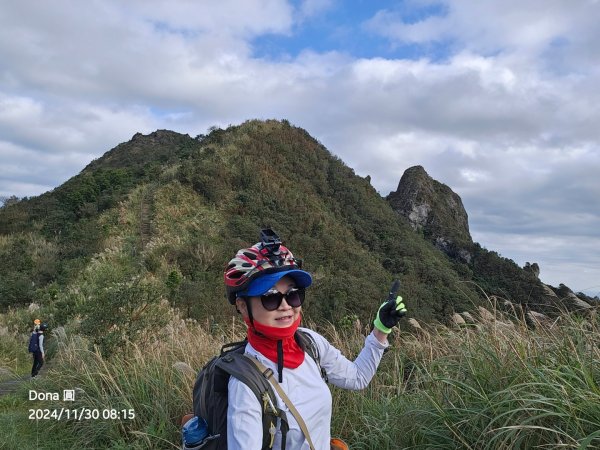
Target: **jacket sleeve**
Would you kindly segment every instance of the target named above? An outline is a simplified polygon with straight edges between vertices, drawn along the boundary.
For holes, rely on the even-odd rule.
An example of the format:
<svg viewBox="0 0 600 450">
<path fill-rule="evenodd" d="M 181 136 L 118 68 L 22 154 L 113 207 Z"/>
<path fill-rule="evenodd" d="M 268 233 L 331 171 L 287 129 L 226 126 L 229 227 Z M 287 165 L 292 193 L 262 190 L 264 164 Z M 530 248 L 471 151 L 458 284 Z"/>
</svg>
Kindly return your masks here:
<svg viewBox="0 0 600 450">
<path fill-rule="evenodd" d="M 243 383 L 231 376 L 228 386 L 227 434 L 228 446 L 228 450 L 260 450 L 262 446 L 263 431 L 261 406 L 258 402 L 255 394 Z"/>
<path fill-rule="evenodd" d="M 365 339 L 365 345 L 355 360 L 353 361 L 348 360 L 339 350 L 332 345 L 321 335 L 311 330 L 306 329 L 314 338 L 319 350 L 321 367 L 327 372 L 328 381 L 332 384 L 342 388 L 354 390 L 364 389 L 369 384 L 377 369 L 387 344 L 383 344 L 377 340 L 373 333 L 369 334 Z"/>
<path fill-rule="evenodd" d="M 40 334 L 39 339 L 39 349 L 42 354 L 46 353 L 45 352 L 43 345 L 44 341 L 44 335 L 42 334 Z"/>
</svg>

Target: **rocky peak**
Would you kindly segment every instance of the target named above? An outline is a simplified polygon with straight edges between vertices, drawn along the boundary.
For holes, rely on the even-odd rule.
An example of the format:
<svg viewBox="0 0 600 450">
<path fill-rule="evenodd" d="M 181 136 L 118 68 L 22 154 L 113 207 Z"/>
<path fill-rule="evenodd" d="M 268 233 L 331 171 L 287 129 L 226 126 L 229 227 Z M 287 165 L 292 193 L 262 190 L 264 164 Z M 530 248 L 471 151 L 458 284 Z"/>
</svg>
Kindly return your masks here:
<svg viewBox="0 0 600 450">
<path fill-rule="evenodd" d="M 414 229 L 423 232 L 426 238 L 433 242 L 436 246 L 451 256 L 470 263 L 471 256 L 468 249 L 473 243 L 469 231 L 467 214 L 460 197 L 447 186 L 431 178 L 422 166 L 414 166 L 406 170 L 401 178 L 397 190 L 389 194 L 386 199 L 395 211 L 406 218 Z"/>
<path fill-rule="evenodd" d="M 164 163 L 178 159 L 183 154 L 182 150 L 198 144 L 188 134 L 182 134 L 168 130 L 157 130 L 146 135 L 138 132 L 133 135 L 130 141 L 122 143 L 104 154 L 102 157 L 94 161 L 87 166 L 83 171 L 92 171 L 101 168 L 126 168 L 131 169 L 153 163 Z"/>
</svg>

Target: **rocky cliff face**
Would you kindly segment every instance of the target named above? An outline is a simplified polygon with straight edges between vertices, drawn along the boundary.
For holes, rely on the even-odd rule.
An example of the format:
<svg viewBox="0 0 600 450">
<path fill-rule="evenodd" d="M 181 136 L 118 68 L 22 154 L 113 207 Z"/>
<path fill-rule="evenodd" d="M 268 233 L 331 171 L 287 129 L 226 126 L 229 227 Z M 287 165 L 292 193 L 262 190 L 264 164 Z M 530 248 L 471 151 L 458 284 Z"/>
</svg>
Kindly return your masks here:
<svg viewBox="0 0 600 450">
<path fill-rule="evenodd" d="M 422 166 L 415 166 L 406 170 L 401 178 L 397 190 L 389 194 L 386 199 L 396 212 L 407 219 L 415 230 L 422 231 L 425 237 L 450 256 L 464 262 L 469 263 L 472 257 L 470 249 L 473 242 L 469 232 L 468 217 L 460 197 L 447 186 L 431 178 Z"/>
<path fill-rule="evenodd" d="M 539 280 L 540 268 L 537 263 L 527 263 L 521 268 L 512 261 L 485 249 L 473 242 L 469 231 L 468 217 L 460 197 L 447 186 L 431 178 L 422 166 L 414 166 L 405 171 L 395 192 L 391 192 L 386 198 L 393 210 L 409 222 L 413 229 L 423 233 L 424 237 L 454 260 L 468 265 L 472 277 L 485 292 L 526 305 L 529 311 L 542 312 L 555 315 L 558 310 L 585 311 L 592 309 L 597 301 L 581 293 L 575 294 L 566 286 L 561 284 L 558 289 L 544 284 Z"/>
</svg>

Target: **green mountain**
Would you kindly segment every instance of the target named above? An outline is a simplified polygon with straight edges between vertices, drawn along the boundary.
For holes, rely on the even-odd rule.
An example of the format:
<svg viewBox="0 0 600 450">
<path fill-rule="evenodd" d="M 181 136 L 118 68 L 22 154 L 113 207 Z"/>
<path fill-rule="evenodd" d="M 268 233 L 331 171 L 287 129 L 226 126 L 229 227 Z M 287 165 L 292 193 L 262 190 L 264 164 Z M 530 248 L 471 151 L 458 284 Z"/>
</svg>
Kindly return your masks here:
<svg viewBox="0 0 600 450">
<path fill-rule="evenodd" d="M 96 317 L 95 326 L 111 329 L 147 316 L 160 321 L 160 314 L 151 317 L 152 306 L 166 300 L 193 318 L 219 323 L 233 313 L 224 296 L 221 271 L 238 248 L 257 242 L 259 227 L 269 226 L 276 230 L 296 255 L 304 259 L 304 267 L 314 274 L 315 281 L 305 309 L 311 319 L 343 324 L 358 318 L 369 320 L 396 276 L 402 281 L 401 291 L 416 318 L 445 321 L 452 312 L 470 310 L 486 302 L 481 289 L 516 303 L 532 303 L 552 311 L 560 298 L 551 298 L 535 274 L 473 243 L 460 215 L 442 210 L 458 204 L 451 194 L 417 169 L 418 180 L 405 190 L 410 197 L 418 186 L 429 188 L 430 209 L 436 217 L 418 230 L 394 205 L 393 198 L 383 199 L 365 178 L 359 176 L 302 129 L 283 121 L 251 121 L 194 138 L 162 129 L 146 136 L 137 133 L 129 142 L 118 145 L 61 186 L 38 197 L 15 202 L 0 209 L 0 308 L 36 303 L 58 324 L 76 318 Z M 409 204 L 397 194 L 395 201 Z M 449 203 L 443 197 L 449 195 L 455 200 Z"/>
</svg>

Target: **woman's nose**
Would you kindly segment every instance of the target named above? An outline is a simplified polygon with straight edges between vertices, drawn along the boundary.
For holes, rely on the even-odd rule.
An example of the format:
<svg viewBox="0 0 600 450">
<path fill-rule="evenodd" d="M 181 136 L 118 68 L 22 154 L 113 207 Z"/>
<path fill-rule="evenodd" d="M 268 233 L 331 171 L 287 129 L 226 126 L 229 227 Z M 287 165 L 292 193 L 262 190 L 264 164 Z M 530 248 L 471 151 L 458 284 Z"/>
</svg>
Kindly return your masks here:
<svg viewBox="0 0 600 450">
<path fill-rule="evenodd" d="M 287 298 L 284 296 L 282 299 L 281 304 L 280 304 L 278 309 L 283 310 L 291 309 L 292 308 L 287 302 Z"/>
</svg>

